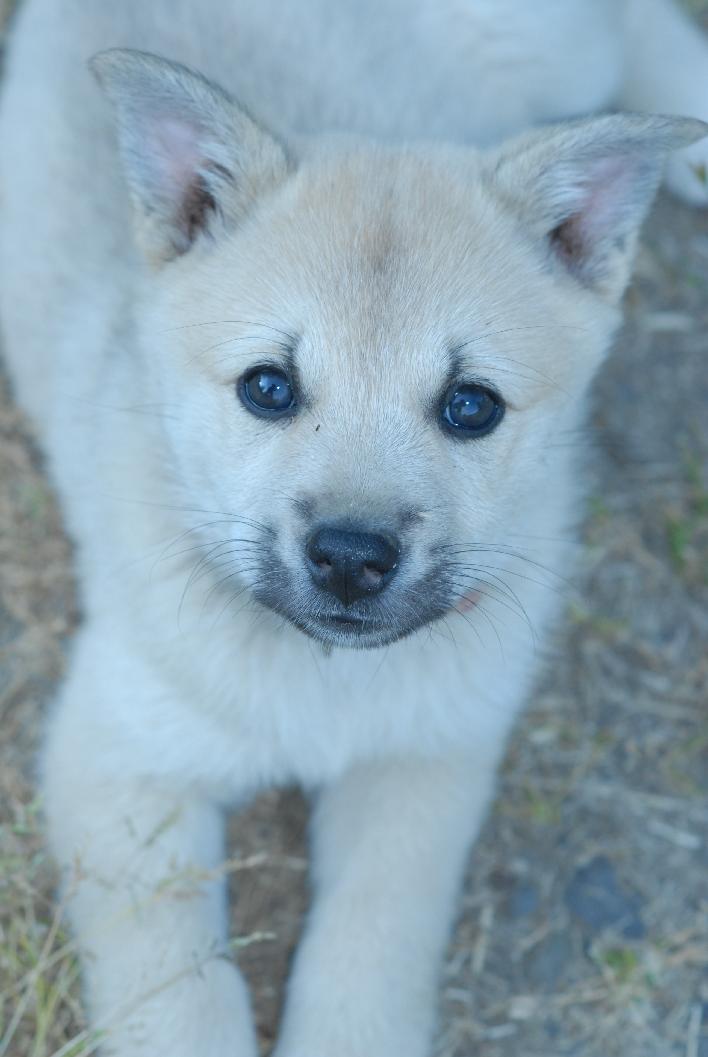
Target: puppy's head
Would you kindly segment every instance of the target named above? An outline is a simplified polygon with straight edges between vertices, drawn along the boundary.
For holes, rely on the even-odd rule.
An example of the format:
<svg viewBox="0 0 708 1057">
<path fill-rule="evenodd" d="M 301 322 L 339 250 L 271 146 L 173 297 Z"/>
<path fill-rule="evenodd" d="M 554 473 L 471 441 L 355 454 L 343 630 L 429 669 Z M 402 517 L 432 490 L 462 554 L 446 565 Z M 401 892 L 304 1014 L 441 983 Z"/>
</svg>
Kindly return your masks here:
<svg viewBox="0 0 708 1057">
<path fill-rule="evenodd" d="M 304 631 L 327 643 L 363 647 L 393 641 L 453 610 L 469 609 L 495 575 L 485 571 L 485 548 L 503 557 L 553 497 L 557 442 L 577 421 L 579 402 L 611 339 L 641 220 L 656 190 L 663 154 L 704 134 L 701 123 L 677 119 L 613 116 L 534 133 L 489 154 L 437 145 L 389 148 L 342 139 L 304 146 L 295 158 L 218 89 L 180 66 L 133 52 L 117 51 L 99 55 L 93 66 L 116 109 L 122 158 L 136 211 L 138 238 L 152 266 L 141 329 L 146 371 L 171 409 L 165 425 L 174 476 L 190 507 L 224 513 L 204 528 L 204 564 L 235 593 L 237 584 Z"/>
</svg>

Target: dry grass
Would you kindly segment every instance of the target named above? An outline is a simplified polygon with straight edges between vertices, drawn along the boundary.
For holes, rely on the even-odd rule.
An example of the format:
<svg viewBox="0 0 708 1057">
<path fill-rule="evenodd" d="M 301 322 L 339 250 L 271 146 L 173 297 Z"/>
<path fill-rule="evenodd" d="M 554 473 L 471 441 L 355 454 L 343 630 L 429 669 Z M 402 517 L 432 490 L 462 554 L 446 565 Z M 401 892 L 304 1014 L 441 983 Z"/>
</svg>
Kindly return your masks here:
<svg viewBox="0 0 708 1057">
<path fill-rule="evenodd" d="M 648 228 L 637 281 L 628 299 L 628 327 L 595 392 L 594 431 L 600 448 L 596 481 L 583 532 L 587 554 L 579 597 L 568 616 L 531 709 L 509 748 L 497 803 L 471 862 L 460 921 L 452 942 L 443 983 L 443 1015 L 437 1048 L 442 1057 L 708 1057 L 708 898 L 705 882 L 708 857 L 708 378 L 705 357 L 708 322 L 708 218 L 663 201 Z M 75 953 L 53 896 L 54 875 L 43 849 L 41 813 L 32 776 L 42 712 L 63 667 L 65 644 L 76 622 L 70 552 L 53 499 L 23 422 L 0 382 L 0 1057 L 79 1057 L 94 1050 L 81 1010 Z M 305 901 L 305 806 L 295 794 L 269 794 L 233 824 L 234 936 L 255 938 L 239 955 L 253 986 L 263 1048 L 272 1042 L 285 969 Z M 694 11 L 708 13 L 707 0 L 692 0 Z M 11 5 L 0 0 L 0 18 Z"/>
</svg>

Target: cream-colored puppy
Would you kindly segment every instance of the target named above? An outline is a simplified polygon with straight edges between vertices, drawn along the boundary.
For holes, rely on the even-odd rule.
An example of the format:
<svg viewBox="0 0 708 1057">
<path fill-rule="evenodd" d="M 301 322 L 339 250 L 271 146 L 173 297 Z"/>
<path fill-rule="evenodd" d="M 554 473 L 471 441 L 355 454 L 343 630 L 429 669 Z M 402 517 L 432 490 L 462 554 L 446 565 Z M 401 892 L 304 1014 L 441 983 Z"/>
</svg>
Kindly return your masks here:
<svg viewBox="0 0 708 1057">
<path fill-rule="evenodd" d="M 646 68 L 665 19 L 703 57 L 706 47 L 662 0 L 641 0 L 650 16 L 630 40 L 633 5 L 589 0 L 384 2 L 139 0 L 26 0 L 12 43 L 0 130 L 0 296 L 5 348 L 18 397 L 34 415 L 77 547 L 85 619 L 51 723 L 44 761 L 44 791 L 52 844 L 64 871 L 72 918 L 84 954 L 87 1001 L 104 1053 L 124 1057 L 253 1057 L 256 1049 L 244 983 L 229 955 L 222 861 L 222 812 L 265 785 L 298 782 L 314 794 L 314 904 L 292 974 L 277 1057 L 419 1057 L 427 1052 L 434 1020 L 436 977 L 467 852 L 492 793 L 496 763 L 535 672 L 536 642 L 555 613 L 554 576 L 568 566 L 564 544 L 580 496 L 575 454 L 562 440 L 581 420 L 586 389 L 612 338 L 637 236 L 668 152 L 702 138 L 706 127 L 692 120 L 616 115 L 544 129 L 483 152 L 474 147 L 537 122 L 597 109 L 626 92 L 641 107 L 657 70 Z M 706 71 L 685 67 L 681 93 L 668 75 L 652 106 L 702 113 Z"/>
</svg>

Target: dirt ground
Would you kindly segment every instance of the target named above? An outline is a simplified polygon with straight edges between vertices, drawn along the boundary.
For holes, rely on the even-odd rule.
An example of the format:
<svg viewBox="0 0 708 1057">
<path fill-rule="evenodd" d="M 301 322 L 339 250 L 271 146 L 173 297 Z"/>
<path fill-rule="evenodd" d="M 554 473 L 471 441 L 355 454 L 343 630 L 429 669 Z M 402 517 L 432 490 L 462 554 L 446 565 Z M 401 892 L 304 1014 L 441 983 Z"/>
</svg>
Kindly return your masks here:
<svg viewBox="0 0 708 1057">
<path fill-rule="evenodd" d="M 708 217 L 662 198 L 647 226 L 635 282 L 627 298 L 627 325 L 594 389 L 591 429 L 574 442 L 598 448 L 597 468 L 581 536 L 585 547 L 562 628 L 548 655 L 539 687 L 506 755 L 496 804 L 471 858 L 459 919 L 446 959 L 436 1054 L 445 1057 L 708 1057 L 708 265 Z M 0 374 L 0 1057 L 76 1057 L 93 1051 L 82 1014 L 74 949 L 53 899 L 54 874 L 43 850 L 41 811 L 32 780 L 41 717 L 64 665 L 66 646 L 77 621 L 69 545 L 28 429 Z M 231 848 L 238 899 L 232 925 L 253 990 L 264 1051 L 273 1037 L 286 963 L 298 932 L 306 897 L 306 807 L 296 792 L 265 795 L 233 824 Z M 708 25 L 708 0 L 691 4 Z"/>
</svg>

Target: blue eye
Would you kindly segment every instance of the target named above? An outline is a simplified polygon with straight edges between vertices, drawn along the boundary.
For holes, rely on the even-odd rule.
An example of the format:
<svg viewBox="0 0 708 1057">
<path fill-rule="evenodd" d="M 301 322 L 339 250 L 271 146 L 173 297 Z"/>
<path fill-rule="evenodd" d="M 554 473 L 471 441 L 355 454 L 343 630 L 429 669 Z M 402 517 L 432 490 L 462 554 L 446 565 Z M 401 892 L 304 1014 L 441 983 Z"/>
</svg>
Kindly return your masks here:
<svg viewBox="0 0 708 1057">
<path fill-rule="evenodd" d="M 238 384 L 239 395 L 245 407 L 253 413 L 262 417 L 276 418 L 292 413 L 295 407 L 294 386 L 286 372 L 277 367 L 260 366 L 251 369 L 244 375 Z"/>
<path fill-rule="evenodd" d="M 504 414 L 504 404 L 498 396 L 483 386 L 472 383 L 456 385 L 446 396 L 442 412 L 443 425 L 449 431 L 466 438 L 478 437 L 489 433 L 497 426 Z"/>
</svg>

